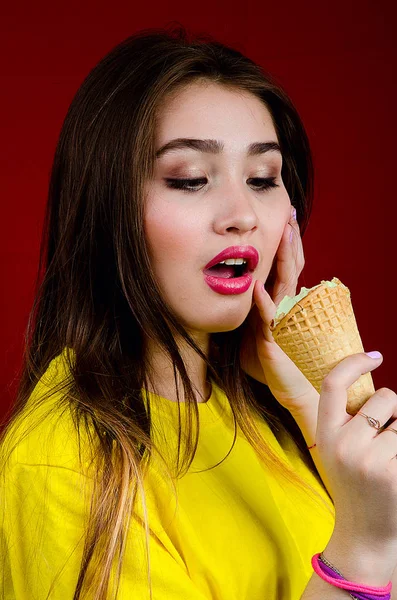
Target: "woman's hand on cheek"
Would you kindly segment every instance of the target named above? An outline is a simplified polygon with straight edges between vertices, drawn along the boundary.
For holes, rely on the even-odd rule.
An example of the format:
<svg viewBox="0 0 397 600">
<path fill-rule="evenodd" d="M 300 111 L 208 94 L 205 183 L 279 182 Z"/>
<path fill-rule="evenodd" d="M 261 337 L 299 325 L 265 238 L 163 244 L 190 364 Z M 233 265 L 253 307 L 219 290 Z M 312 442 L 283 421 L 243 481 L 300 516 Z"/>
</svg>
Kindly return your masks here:
<svg viewBox="0 0 397 600">
<path fill-rule="evenodd" d="M 318 397 L 317 391 L 291 360 L 274 341 L 269 325 L 275 315 L 278 305 L 285 295 L 295 296 L 299 276 L 304 266 L 303 248 L 298 223 L 292 218 L 286 226 L 277 253 L 277 269 L 274 282 L 269 291 L 272 298 L 258 279 L 255 283 L 253 295 L 254 305 L 248 317 L 244 331 L 240 354 L 242 367 L 250 376 L 268 385 L 273 395 L 281 405 L 288 409 L 292 414 L 297 413 L 306 407 L 308 402 L 313 402 L 313 397 Z M 292 243 L 289 238 L 292 230 Z"/>
<path fill-rule="evenodd" d="M 275 258 L 275 269 L 273 266 L 266 281 L 265 286 L 276 307 L 280 304 L 281 300 L 287 295 L 291 297 L 296 295 L 297 291 L 298 280 L 305 264 L 303 246 L 299 226 L 293 212 L 294 209 L 291 206 L 291 213 L 289 222 L 285 226 L 284 231 Z"/>
</svg>

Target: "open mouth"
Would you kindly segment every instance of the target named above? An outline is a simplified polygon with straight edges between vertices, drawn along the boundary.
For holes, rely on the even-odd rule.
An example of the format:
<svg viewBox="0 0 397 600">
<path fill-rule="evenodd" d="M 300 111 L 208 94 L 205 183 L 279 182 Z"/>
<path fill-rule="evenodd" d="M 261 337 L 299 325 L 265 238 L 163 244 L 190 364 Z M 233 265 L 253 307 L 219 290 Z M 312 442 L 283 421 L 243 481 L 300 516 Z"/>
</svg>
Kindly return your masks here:
<svg viewBox="0 0 397 600">
<path fill-rule="evenodd" d="M 242 259 L 229 259 L 218 263 L 210 268 L 205 269 L 204 272 L 206 274 L 215 277 L 227 279 L 243 277 L 249 272 L 248 264 L 246 260 Z"/>
</svg>

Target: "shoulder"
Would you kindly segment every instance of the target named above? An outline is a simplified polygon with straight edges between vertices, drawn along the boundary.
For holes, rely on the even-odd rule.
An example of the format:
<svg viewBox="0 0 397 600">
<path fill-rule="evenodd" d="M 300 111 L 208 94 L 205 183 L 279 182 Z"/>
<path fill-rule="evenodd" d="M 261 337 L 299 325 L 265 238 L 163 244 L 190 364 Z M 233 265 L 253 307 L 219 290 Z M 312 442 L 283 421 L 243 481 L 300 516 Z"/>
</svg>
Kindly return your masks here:
<svg viewBox="0 0 397 600">
<path fill-rule="evenodd" d="M 1 460 L 0 465 L 4 467 L 3 460 L 10 469 L 18 465 L 52 467 L 57 467 L 80 471 L 84 461 L 84 449 L 88 449 L 86 432 L 81 427 L 78 432 L 72 413 L 70 402 L 65 397 L 70 379 L 66 365 L 64 351 L 52 360 L 45 372 L 36 385 L 22 410 L 7 428 L 1 444 Z M 82 462 L 80 462 L 80 455 L 82 451 Z"/>
</svg>

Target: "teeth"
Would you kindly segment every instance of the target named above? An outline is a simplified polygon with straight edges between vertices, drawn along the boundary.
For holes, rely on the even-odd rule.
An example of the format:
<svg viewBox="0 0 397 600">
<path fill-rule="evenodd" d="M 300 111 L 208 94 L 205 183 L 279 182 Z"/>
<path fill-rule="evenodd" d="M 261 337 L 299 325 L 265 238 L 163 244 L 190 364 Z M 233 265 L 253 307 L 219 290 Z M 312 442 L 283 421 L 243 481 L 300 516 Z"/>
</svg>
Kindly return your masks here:
<svg viewBox="0 0 397 600">
<path fill-rule="evenodd" d="M 245 259 L 241 258 L 230 258 L 232 259 L 227 259 L 224 261 L 222 261 L 218 264 L 235 265 L 239 265 L 246 264 L 247 261 Z"/>
</svg>

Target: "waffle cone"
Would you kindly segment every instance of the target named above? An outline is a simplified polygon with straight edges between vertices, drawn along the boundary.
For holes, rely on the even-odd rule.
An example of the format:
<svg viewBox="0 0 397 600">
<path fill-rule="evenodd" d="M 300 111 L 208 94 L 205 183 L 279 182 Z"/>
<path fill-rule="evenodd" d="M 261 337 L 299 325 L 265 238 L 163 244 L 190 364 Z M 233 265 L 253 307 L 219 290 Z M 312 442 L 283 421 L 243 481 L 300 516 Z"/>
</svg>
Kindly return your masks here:
<svg viewBox="0 0 397 600">
<path fill-rule="evenodd" d="M 323 379 L 342 359 L 352 354 L 364 352 L 362 341 L 358 329 L 351 301 L 350 291 L 341 284 L 340 280 L 334 277 L 332 282 L 337 283 L 337 287 L 329 287 L 323 282 L 304 297 L 285 315 L 277 322 L 272 321 L 270 327 L 275 341 L 296 365 L 316 389 L 320 392 Z M 363 405 L 375 392 L 371 373 L 366 373 L 349 387 L 346 411 L 351 415 L 355 415 Z"/>
</svg>

